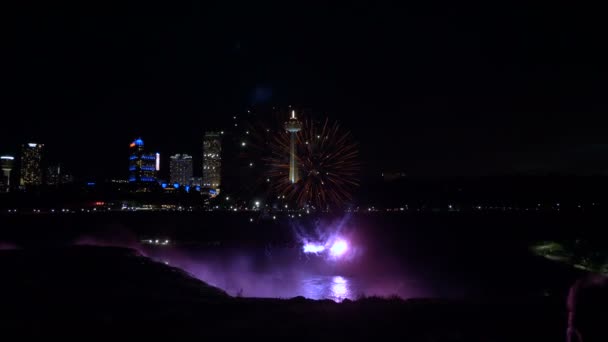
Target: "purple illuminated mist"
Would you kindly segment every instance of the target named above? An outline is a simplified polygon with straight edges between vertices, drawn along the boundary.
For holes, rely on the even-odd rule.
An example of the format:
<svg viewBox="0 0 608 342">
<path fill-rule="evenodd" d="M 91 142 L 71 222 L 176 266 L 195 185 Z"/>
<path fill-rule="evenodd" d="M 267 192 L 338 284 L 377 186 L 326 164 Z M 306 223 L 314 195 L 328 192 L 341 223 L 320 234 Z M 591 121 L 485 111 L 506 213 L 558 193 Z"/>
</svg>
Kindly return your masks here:
<svg viewBox="0 0 608 342">
<path fill-rule="evenodd" d="M 426 296 L 415 283 L 409 283 L 402 277 L 395 273 L 377 274 L 360 269 L 355 272 L 356 264 L 342 265 L 340 260 L 336 260 L 334 255 L 344 252 L 343 242 L 338 242 L 334 251 L 325 256 L 314 253 L 302 253 L 299 249 L 287 248 L 278 248 L 262 251 L 253 249 L 248 251 L 229 249 L 188 250 L 172 247 L 146 251 L 153 258 L 185 270 L 199 279 L 223 289 L 232 295 L 240 295 L 248 297 L 270 297 L 287 298 L 302 296 L 313 299 L 330 299 L 338 301 L 346 298 L 355 299 L 364 296 L 388 296 L 397 295 L 404 298 Z"/>
<path fill-rule="evenodd" d="M 297 226 L 293 226 L 294 235 L 299 243 L 297 247 L 274 246 L 243 248 L 216 247 L 186 248 L 173 245 L 167 247 L 147 249 L 146 253 L 154 258 L 183 269 L 205 282 L 223 289 L 232 295 L 240 295 L 250 297 L 273 297 L 286 298 L 301 296 L 313 299 L 330 299 L 338 301 L 346 298 L 355 299 L 364 296 L 390 296 L 395 295 L 405 298 L 429 296 L 428 292 L 422 290 L 423 286 L 403 275 L 399 267 L 390 267 L 386 262 L 366 253 L 362 242 L 357 240 L 343 219 L 325 225 L 321 224 L 315 229 L 309 231 Z"/>
<path fill-rule="evenodd" d="M 164 243 L 155 245 L 156 237 L 151 237 L 144 241 L 122 227 L 116 228 L 105 227 L 101 233 L 79 237 L 74 243 L 80 245 L 114 246 L 131 248 L 155 260 L 184 270 L 202 281 L 222 289 L 233 296 L 288 298 L 302 296 L 313 299 L 330 299 L 338 301 L 346 298 L 355 299 L 364 296 L 399 296 L 405 298 L 427 296 L 431 295 L 421 289 L 426 288 L 404 275 L 399 267 L 389 266 L 386 260 L 367 254 L 363 243 L 340 221 L 327 223 L 309 231 L 297 226 L 292 227 L 297 244 L 288 246 L 259 244 L 248 247 L 239 247 L 195 242 L 179 243 L 165 236 L 157 238 Z M 13 248 L 16 246 L 0 243 L 0 249 Z"/>
</svg>

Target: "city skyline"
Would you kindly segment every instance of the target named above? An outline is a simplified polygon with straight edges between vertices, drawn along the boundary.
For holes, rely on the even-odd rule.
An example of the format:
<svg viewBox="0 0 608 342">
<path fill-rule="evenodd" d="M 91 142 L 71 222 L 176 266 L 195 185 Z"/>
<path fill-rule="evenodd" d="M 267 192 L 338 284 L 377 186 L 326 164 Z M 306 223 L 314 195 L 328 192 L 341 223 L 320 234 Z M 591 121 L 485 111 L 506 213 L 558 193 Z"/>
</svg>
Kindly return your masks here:
<svg viewBox="0 0 608 342">
<path fill-rule="evenodd" d="M 116 152 L 136 135 L 164 143 L 159 153 L 166 155 L 176 151 L 198 151 L 201 130 L 222 130 L 234 115 L 265 111 L 266 107 L 291 105 L 320 112 L 346 125 L 360 143 L 364 172 L 375 175 L 389 169 L 415 176 L 439 177 L 514 174 L 608 174 L 608 144 L 604 132 L 608 107 L 603 95 L 606 54 L 596 42 L 604 38 L 592 20 L 582 20 L 578 10 L 554 3 L 555 16 L 544 16 L 542 10 L 522 5 L 493 12 L 491 17 L 455 4 L 429 15 L 425 4 L 385 11 L 382 5 L 354 7 L 346 12 L 332 6 L 324 9 L 313 6 L 280 16 L 281 10 L 260 5 L 235 8 L 222 4 L 214 13 L 175 6 L 142 8 L 126 5 L 125 12 L 98 13 L 81 8 L 66 7 L 39 13 L 30 12 L 25 5 L 15 4 L 20 10 L 6 32 L 15 33 L 2 56 L 12 65 L 1 82 L 6 86 L 2 106 L 11 123 L 0 128 L 0 153 L 16 155 L 22 142 L 44 141 L 49 158 L 65 163 L 74 174 L 85 176 L 118 177 L 124 168 L 113 168 L 124 161 Z M 556 18 L 568 17 L 572 25 L 564 28 Z M 159 22 L 148 18 L 163 17 L 168 10 L 173 15 Z M 22 22 L 40 23 L 23 31 Z M 170 118 L 166 125 L 149 118 Z M 202 165 L 196 153 L 195 172 Z M 79 22 L 72 28 L 62 22 Z"/>
</svg>

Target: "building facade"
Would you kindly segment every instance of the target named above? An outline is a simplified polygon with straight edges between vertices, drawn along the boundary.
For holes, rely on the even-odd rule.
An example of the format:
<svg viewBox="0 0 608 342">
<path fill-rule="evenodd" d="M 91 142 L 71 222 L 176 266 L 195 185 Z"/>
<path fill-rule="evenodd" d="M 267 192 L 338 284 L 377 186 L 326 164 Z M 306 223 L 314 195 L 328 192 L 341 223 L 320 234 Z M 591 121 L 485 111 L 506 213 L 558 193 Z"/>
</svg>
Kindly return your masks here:
<svg viewBox="0 0 608 342">
<path fill-rule="evenodd" d="M 130 144 L 129 171 L 129 183 L 141 186 L 151 185 L 156 183 L 157 173 L 157 161 L 160 156 L 156 153 L 146 153 L 144 149 L 144 141 L 139 137 Z"/>
<path fill-rule="evenodd" d="M 203 183 L 202 178 L 203 177 L 191 177 L 190 181 L 190 185 L 192 186 L 196 186 L 201 187 Z"/>
<path fill-rule="evenodd" d="M 170 157 L 170 183 L 172 184 L 189 185 L 192 177 L 193 177 L 193 163 L 192 156 L 185 154 L 177 154 Z"/>
<path fill-rule="evenodd" d="M 62 164 L 57 164 L 48 167 L 46 177 L 46 184 L 52 186 L 58 186 L 62 184 L 67 184 L 73 182 L 73 178 L 71 174 L 67 173 L 65 168 Z"/>
<path fill-rule="evenodd" d="M 215 190 L 218 194 L 219 192 L 221 184 L 221 135 L 217 132 L 206 132 L 204 137 L 203 144 L 203 187 Z"/>
<path fill-rule="evenodd" d="M 44 144 L 28 143 L 23 145 L 22 149 L 21 160 L 20 185 L 24 187 L 41 185 L 43 173 L 42 170 L 42 163 Z"/>
</svg>

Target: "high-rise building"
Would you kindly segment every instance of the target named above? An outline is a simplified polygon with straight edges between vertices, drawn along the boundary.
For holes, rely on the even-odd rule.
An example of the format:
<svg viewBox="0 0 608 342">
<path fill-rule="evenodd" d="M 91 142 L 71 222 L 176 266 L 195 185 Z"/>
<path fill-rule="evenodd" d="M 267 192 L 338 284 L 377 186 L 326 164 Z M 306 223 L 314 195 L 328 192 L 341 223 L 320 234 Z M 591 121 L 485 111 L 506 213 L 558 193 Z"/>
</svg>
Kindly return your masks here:
<svg viewBox="0 0 608 342">
<path fill-rule="evenodd" d="M 191 177 L 190 180 L 190 185 L 195 187 L 197 186 L 199 187 L 203 185 L 202 177 Z"/>
<path fill-rule="evenodd" d="M 35 143 L 23 144 L 21 158 L 21 171 L 20 186 L 34 186 L 42 184 L 42 156 L 44 145 Z"/>
<path fill-rule="evenodd" d="M 221 182 L 221 142 L 220 133 L 214 132 L 206 132 L 204 137 L 203 146 L 203 187 L 209 188 L 213 190 L 217 193 L 219 193 Z"/>
<path fill-rule="evenodd" d="M 185 154 L 177 154 L 170 157 L 170 183 L 173 184 L 177 183 L 181 185 L 189 185 L 192 177 L 193 177 L 193 163 L 192 156 Z"/>
<path fill-rule="evenodd" d="M 296 135 L 302 128 L 301 122 L 297 120 L 294 109 L 292 110 L 292 114 L 290 119 L 285 123 L 285 127 L 286 131 L 290 133 L 290 156 L 289 179 L 291 183 L 296 183 L 299 179 L 297 162 L 296 147 Z"/>
<path fill-rule="evenodd" d="M 46 180 L 46 184 L 52 186 L 57 186 L 63 184 L 72 183 L 73 179 L 72 175 L 67 172 L 65 168 L 61 164 L 57 164 L 51 166 L 47 168 Z"/>
<path fill-rule="evenodd" d="M 144 186 L 152 184 L 156 182 L 157 166 L 157 160 L 159 160 L 159 155 L 156 153 L 146 153 L 144 150 L 144 144 L 143 139 L 139 138 L 130 143 L 129 182 L 140 186 Z"/>
<path fill-rule="evenodd" d="M 61 184 L 61 165 L 57 164 L 59 165 L 54 165 L 50 166 L 47 168 L 46 179 L 46 184 L 52 186 L 56 186 Z"/>
<path fill-rule="evenodd" d="M 10 191 L 11 183 L 10 185 L 11 176 L 11 172 L 14 167 L 14 156 L 0 156 L 0 164 L 2 171 L 2 179 L 0 179 L 0 192 L 6 192 Z"/>
</svg>

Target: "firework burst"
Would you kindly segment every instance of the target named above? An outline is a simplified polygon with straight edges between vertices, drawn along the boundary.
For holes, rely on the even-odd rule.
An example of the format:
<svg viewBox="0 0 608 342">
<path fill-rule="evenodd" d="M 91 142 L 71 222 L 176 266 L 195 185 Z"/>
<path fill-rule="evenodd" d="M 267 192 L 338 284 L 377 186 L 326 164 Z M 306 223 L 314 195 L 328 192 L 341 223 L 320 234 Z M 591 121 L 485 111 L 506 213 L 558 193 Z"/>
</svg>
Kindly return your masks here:
<svg viewBox="0 0 608 342">
<path fill-rule="evenodd" d="M 359 169 L 357 145 L 353 141 L 351 134 L 347 131 L 341 130 L 339 124 L 326 119 L 321 125 L 317 125 L 312 121 L 305 121 L 301 131 L 296 134 L 296 148 L 297 152 L 296 161 L 298 166 L 300 179 L 296 183 L 292 183 L 289 178 L 289 152 L 290 148 L 289 133 L 283 131 L 274 135 L 270 143 L 271 155 L 266 161 L 269 167 L 269 174 L 274 190 L 300 207 L 311 206 L 321 209 L 335 208 L 343 205 L 352 199 L 352 192 L 358 185 L 357 177 Z"/>
</svg>

